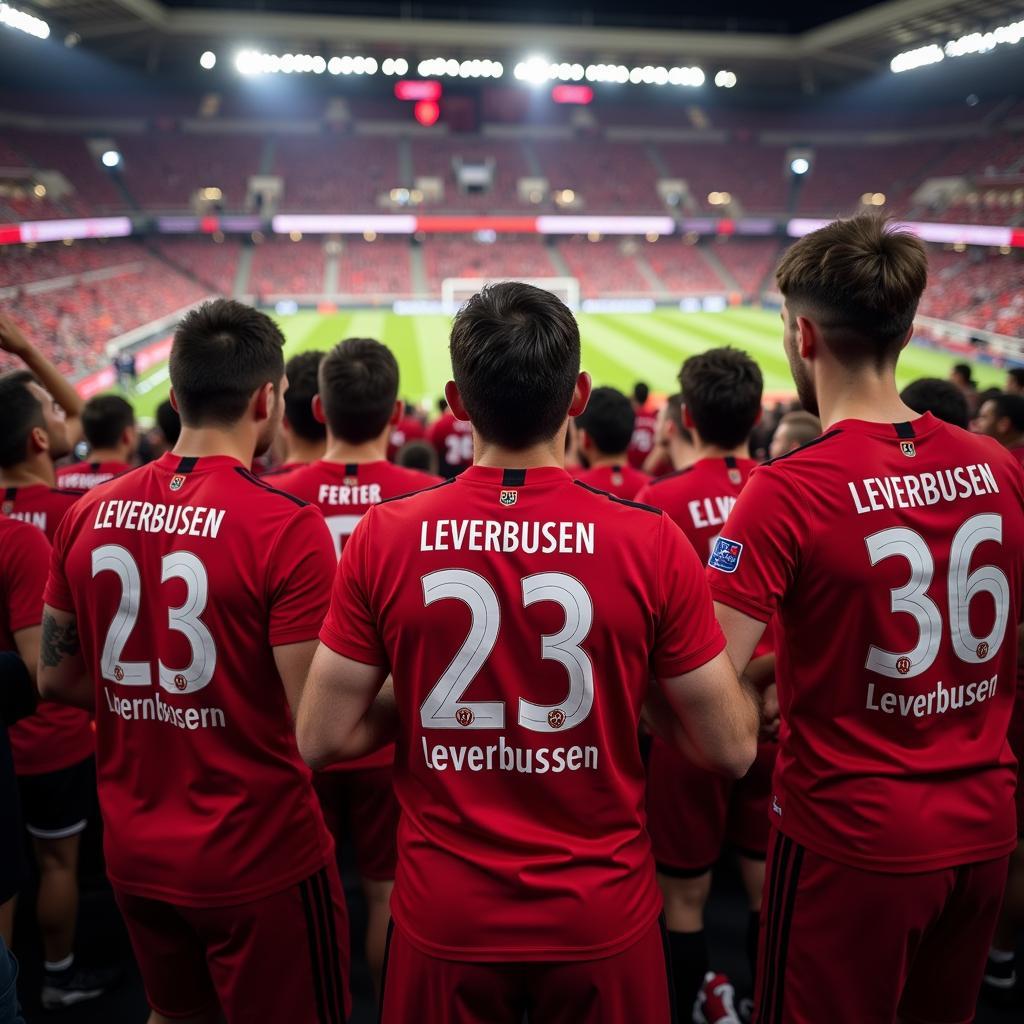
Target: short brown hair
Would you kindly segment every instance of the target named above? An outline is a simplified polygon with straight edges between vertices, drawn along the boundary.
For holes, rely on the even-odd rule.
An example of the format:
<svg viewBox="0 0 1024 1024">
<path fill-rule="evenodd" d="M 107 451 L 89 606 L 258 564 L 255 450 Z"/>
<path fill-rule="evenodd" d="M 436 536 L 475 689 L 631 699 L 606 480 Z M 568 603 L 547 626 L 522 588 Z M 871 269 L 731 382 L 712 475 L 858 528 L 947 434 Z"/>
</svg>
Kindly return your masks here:
<svg viewBox="0 0 1024 1024">
<path fill-rule="evenodd" d="M 760 414 L 763 390 L 763 378 L 759 367 L 747 354 L 735 348 L 726 346 L 709 350 L 690 357 L 683 363 L 679 376 L 682 399 L 701 440 L 724 449 L 735 449 L 747 439 Z"/>
<path fill-rule="evenodd" d="M 927 256 L 923 243 L 909 232 L 893 229 L 885 219 L 876 215 L 866 214 L 843 220 L 837 220 L 801 238 L 783 255 L 775 277 L 792 315 L 808 315 L 817 321 L 823 330 L 829 350 L 845 365 L 860 365 L 869 361 L 878 367 L 894 362 L 914 319 L 918 304 L 927 282 Z"/>
<path fill-rule="evenodd" d="M 784 426 L 789 430 L 792 443 L 801 446 L 821 435 L 821 423 L 819 418 L 812 413 L 802 410 L 794 410 L 783 415 L 778 424 L 776 430 Z"/>
<path fill-rule="evenodd" d="M 395 357 L 388 348 L 376 340 L 367 338 L 349 338 L 338 344 L 322 361 L 319 368 L 319 391 L 325 419 L 333 436 L 352 444 L 359 444 L 377 438 L 386 427 L 394 411 L 399 387 L 399 369 Z"/>
</svg>

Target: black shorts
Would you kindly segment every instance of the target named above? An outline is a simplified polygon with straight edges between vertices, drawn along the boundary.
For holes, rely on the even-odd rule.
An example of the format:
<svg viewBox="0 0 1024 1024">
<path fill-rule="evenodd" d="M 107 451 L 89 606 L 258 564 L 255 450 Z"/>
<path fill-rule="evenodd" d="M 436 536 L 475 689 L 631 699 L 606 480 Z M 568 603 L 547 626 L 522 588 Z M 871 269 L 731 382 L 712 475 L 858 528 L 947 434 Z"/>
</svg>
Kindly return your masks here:
<svg viewBox="0 0 1024 1024">
<path fill-rule="evenodd" d="M 0 904 L 5 903 L 18 893 L 25 878 L 26 868 L 21 827 L 20 800 L 6 728 L 0 725 Z"/>
<path fill-rule="evenodd" d="M 57 771 L 35 775 L 18 776 L 23 820 L 28 833 L 36 839 L 60 839 L 79 834 L 86 828 L 93 803 L 93 792 L 95 788 L 95 758 L 91 756 L 76 764 Z"/>
</svg>

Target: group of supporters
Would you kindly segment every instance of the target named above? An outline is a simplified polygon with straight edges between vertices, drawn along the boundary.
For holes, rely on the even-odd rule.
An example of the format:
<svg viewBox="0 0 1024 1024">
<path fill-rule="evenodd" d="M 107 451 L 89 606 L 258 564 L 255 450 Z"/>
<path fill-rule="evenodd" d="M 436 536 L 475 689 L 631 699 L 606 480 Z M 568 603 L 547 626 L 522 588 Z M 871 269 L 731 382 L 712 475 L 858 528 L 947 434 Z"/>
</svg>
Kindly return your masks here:
<svg viewBox="0 0 1024 1024">
<path fill-rule="evenodd" d="M 282 334 L 265 314 L 226 299 L 194 309 L 177 327 L 170 359 L 172 398 L 146 435 L 121 397 L 81 400 L 10 319 L 0 316 L 0 345 L 26 365 L 0 380 L 0 938 L 11 944 L 15 899 L 34 856 L 45 1008 L 60 1008 L 101 995 L 113 978 L 75 963 L 78 851 L 95 790 L 102 810 L 105 867 L 142 975 L 152 1021 L 331 1023 L 351 1013 L 348 919 L 335 850 L 350 845 L 369 911 L 365 947 L 385 1022 L 737 1022 L 768 1024 L 958 1024 L 972 1020 L 981 984 L 1010 997 L 1024 907 L 1023 812 L 1014 751 L 1024 753 L 1024 697 L 1016 672 L 1024 566 L 1024 400 L 1013 372 L 1005 392 L 977 393 L 962 370 L 897 391 L 894 372 L 927 278 L 921 243 L 869 217 L 833 223 L 793 245 L 778 268 L 783 338 L 800 404 L 764 415 L 761 370 L 739 349 L 717 348 L 685 359 L 675 391 L 655 408 L 644 384 L 629 397 L 581 373 L 578 324 L 556 297 L 525 284 L 495 284 L 472 298 L 454 319 L 443 415 L 429 427 L 402 400 L 397 360 L 379 341 L 357 338 L 284 362 Z M 745 945 L 757 986 L 745 1000 L 711 966 L 703 923 L 714 867 L 727 849 L 736 854 L 750 912 Z M 16 1010 L 0 944 L 0 987 Z M 89 455 L 66 462 L 82 436 Z"/>
</svg>

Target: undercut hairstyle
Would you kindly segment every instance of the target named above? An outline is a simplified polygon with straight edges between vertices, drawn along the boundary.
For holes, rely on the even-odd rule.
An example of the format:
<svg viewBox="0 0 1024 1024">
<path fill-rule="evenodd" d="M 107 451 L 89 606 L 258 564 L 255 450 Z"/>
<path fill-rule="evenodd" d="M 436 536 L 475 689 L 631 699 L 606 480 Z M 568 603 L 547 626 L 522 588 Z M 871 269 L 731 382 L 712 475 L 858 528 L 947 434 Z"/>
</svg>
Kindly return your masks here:
<svg viewBox="0 0 1024 1024">
<path fill-rule="evenodd" d="M 1007 369 L 1007 374 L 1016 384 L 1020 388 L 1024 389 L 1024 367 L 1013 367 Z"/>
<path fill-rule="evenodd" d="M 38 383 L 34 375 L 25 370 L 14 370 L 0 376 L 0 468 L 11 468 L 26 460 L 28 441 L 32 430 L 38 428 L 46 429 L 43 410 L 39 401 L 29 390 L 27 384 Z"/>
<path fill-rule="evenodd" d="M 785 298 L 790 319 L 805 315 L 820 325 L 828 349 L 843 366 L 853 369 L 868 365 L 878 369 L 895 364 L 904 341 L 912 327 L 920 299 L 927 283 L 928 263 L 923 242 L 906 231 L 893 230 L 882 217 L 866 214 L 843 220 L 837 220 L 797 241 L 783 256 L 776 273 L 777 286 Z"/>
<path fill-rule="evenodd" d="M 97 395 L 86 402 L 81 415 L 82 429 L 86 440 L 92 450 L 113 448 L 119 444 L 125 431 L 135 425 L 134 411 L 130 403 L 118 395 Z"/>
<path fill-rule="evenodd" d="M 643 382 L 638 382 L 634 385 L 633 394 L 633 400 L 640 406 L 645 405 L 649 397 L 650 391 L 649 386 Z"/>
<path fill-rule="evenodd" d="M 747 440 L 760 414 L 763 389 L 763 378 L 759 367 L 746 353 L 731 347 L 721 347 L 692 356 L 683 363 L 679 376 L 682 399 L 702 442 L 726 449 L 736 448 Z"/>
<path fill-rule="evenodd" d="M 1005 418 L 1009 420 L 1013 431 L 1017 433 L 1024 433 L 1024 396 L 1015 394 L 1003 393 L 986 400 L 994 403 L 997 420 Z"/>
<path fill-rule="evenodd" d="M 319 368 L 325 354 L 321 351 L 310 351 L 293 356 L 285 365 L 285 372 L 288 382 L 288 388 L 285 393 L 285 415 L 292 430 L 298 437 L 311 442 L 323 441 L 327 435 L 325 425 L 317 420 L 312 411 L 312 401 L 318 390 L 318 378 Z"/>
<path fill-rule="evenodd" d="M 821 435 L 821 423 L 818 417 L 809 412 L 802 410 L 796 410 L 784 414 L 775 430 L 785 426 L 789 432 L 792 443 L 797 446 L 801 446 Z"/>
<path fill-rule="evenodd" d="M 240 420 L 255 392 L 269 382 L 277 389 L 284 374 L 284 336 L 270 317 L 248 305 L 229 299 L 218 299 L 204 304 L 186 314 L 176 329 L 169 362 L 170 378 L 183 424 L 189 427 L 213 426 L 231 427 Z"/>
<path fill-rule="evenodd" d="M 936 378 L 922 378 L 911 383 L 901 392 L 900 397 L 905 404 L 918 413 L 930 413 L 946 423 L 967 429 L 970 417 L 967 400 L 960 389 L 950 381 Z"/>
<path fill-rule="evenodd" d="M 454 380 L 473 426 L 484 440 L 517 452 L 554 437 L 567 418 L 580 368 L 580 339 L 578 326 L 569 308 L 551 293 L 519 281 L 490 285 L 469 299 L 455 317 L 449 343 Z"/>
<path fill-rule="evenodd" d="M 635 424 L 635 411 L 629 398 L 618 390 L 610 387 L 601 387 L 593 390 L 586 408 L 576 419 L 577 426 L 586 432 L 601 453 L 608 455 L 625 455 L 631 440 Z"/>
<path fill-rule="evenodd" d="M 168 444 L 172 447 L 177 443 L 181 429 L 181 418 L 169 399 L 165 399 L 156 409 L 155 418 L 158 427 Z"/>
<path fill-rule="evenodd" d="M 333 436 L 352 444 L 360 444 L 378 437 L 388 425 L 396 405 L 399 387 L 399 369 L 395 357 L 388 348 L 376 340 L 367 338 L 349 338 L 337 345 L 321 362 L 319 372 L 319 390 L 325 418 Z"/>
</svg>

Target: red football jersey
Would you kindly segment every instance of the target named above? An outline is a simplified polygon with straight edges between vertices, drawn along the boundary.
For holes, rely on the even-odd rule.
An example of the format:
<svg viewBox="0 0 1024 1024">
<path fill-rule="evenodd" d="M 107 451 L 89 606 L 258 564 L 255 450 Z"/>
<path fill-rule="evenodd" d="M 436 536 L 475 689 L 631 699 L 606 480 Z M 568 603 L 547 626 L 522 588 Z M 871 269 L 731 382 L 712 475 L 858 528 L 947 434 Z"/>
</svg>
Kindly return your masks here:
<svg viewBox="0 0 1024 1024">
<path fill-rule="evenodd" d="M 648 475 L 628 465 L 606 465 L 571 473 L 575 478 L 588 485 L 631 501 L 650 480 Z"/>
<path fill-rule="evenodd" d="M 449 409 L 428 429 L 428 439 L 438 453 L 444 475 L 452 476 L 471 464 L 473 460 L 473 449 L 472 428 L 470 422 L 457 419 Z"/>
<path fill-rule="evenodd" d="M 130 463 L 116 460 L 110 460 L 99 462 L 82 462 L 59 468 L 56 473 L 58 487 L 88 490 L 95 486 L 123 473 L 127 472 L 133 468 Z"/>
<path fill-rule="evenodd" d="M 443 482 L 442 478 L 396 465 L 383 460 L 365 464 L 345 464 L 321 460 L 289 475 L 283 485 L 290 493 L 318 507 L 323 514 L 339 557 L 346 541 L 363 515 L 374 505 L 382 501 L 417 491 Z M 349 770 L 390 765 L 394 758 L 394 747 L 390 745 L 365 757 L 335 766 L 336 770 Z"/>
<path fill-rule="evenodd" d="M 393 428 L 389 436 L 387 459 L 393 460 L 401 448 L 409 442 L 426 438 L 426 428 L 420 420 L 413 416 L 404 416 Z"/>
<path fill-rule="evenodd" d="M 1019 445 L 1008 449 L 1011 455 L 1016 459 L 1018 463 L 1024 466 L 1024 445 Z"/>
<path fill-rule="evenodd" d="M 286 461 L 268 469 L 262 469 L 254 467 L 255 474 L 261 478 L 267 478 L 266 482 L 272 486 L 278 486 L 279 480 L 297 470 L 305 467 L 307 463 L 295 461 Z"/>
<path fill-rule="evenodd" d="M 636 500 L 662 509 L 680 526 L 702 561 L 706 564 L 719 534 L 751 472 L 758 464 L 753 460 L 728 457 L 702 459 L 687 468 L 652 481 L 636 495 Z"/>
<path fill-rule="evenodd" d="M 657 430 L 657 416 L 656 412 L 645 409 L 637 412 L 635 418 L 634 428 L 627 455 L 630 466 L 641 469 L 654 447 Z"/>
<path fill-rule="evenodd" d="M 453 959 L 483 961 L 592 959 L 625 949 L 655 920 L 661 906 L 644 818 L 644 776 L 636 728 L 652 670 L 659 678 L 678 676 L 707 663 L 725 646 L 697 558 L 676 525 L 656 511 L 595 491 L 556 468 L 505 470 L 474 466 L 447 484 L 372 508 L 346 545 L 321 640 L 344 657 L 391 669 L 402 719 L 394 773 L 401 808 L 398 868 L 391 911 L 402 930 L 424 952 Z"/>
<path fill-rule="evenodd" d="M 308 877 L 332 857 L 332 845 L 306 768 L 297 751 L 288 703 L 271 648 L 314 639 L 327 608 L 335 558 L 319 511 L 263 483 L 232 457 L 183 458 L 170 452 L 153 463 L 90 492 L 65 519 L 55 543 L 45 602 L 76 614 L 83 654 L 96 684 L 97 764 L 108 874 L 128 893 L 188 905 L 228 904 L 259 899 Z"/>
<path fill-rule="evenodd" d="M 94 738 L 89 715 L 85 711 L 48 701 L 40 701 L 35 713 L 11 727 L 8 734 L 18 775 L 42 774 L 67 768 L 89 757 L 94 749 Z M 14 519 L 30 523 L 41 530 L 51 543 L 64 516 L 82 495 L 84 491 L 53 488 L 43 484 L 6 488 L 0 511 Z M 47 580 L 44 571 L 39 578 L 39 595 Z M 41 620 L 42 605 L 40 601 L 37 622 Z"/>
<path fill-rule="evenodd" d="M 820 438 L 752 472 L 709 561 L 709 574 L 715 599 L 765 623 L 777 613 L 777 680 L 782 719 L 773 806 L 779 830 L 814 851 L 848 865 L 897 872 L 929 871 L 1005 855 L 1016 843 L 1013 800 L 1015 763 L 1006 739 L 1014 697 L 1024 555 L 1024 478 L 1014 458 L 995 443 L 925 416 L 909 423 L 891 424 L 848 420 L 836 424 Z"/>
</svg>

